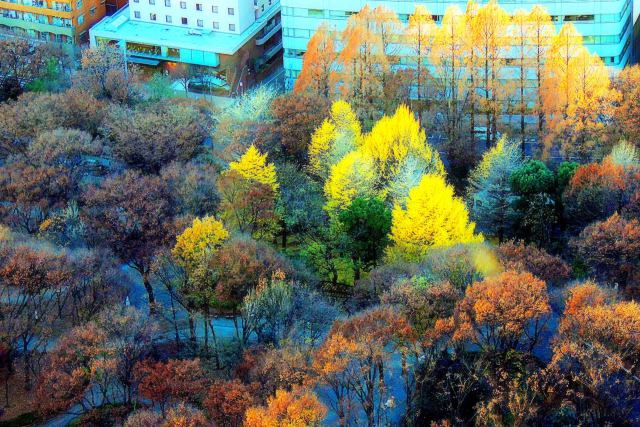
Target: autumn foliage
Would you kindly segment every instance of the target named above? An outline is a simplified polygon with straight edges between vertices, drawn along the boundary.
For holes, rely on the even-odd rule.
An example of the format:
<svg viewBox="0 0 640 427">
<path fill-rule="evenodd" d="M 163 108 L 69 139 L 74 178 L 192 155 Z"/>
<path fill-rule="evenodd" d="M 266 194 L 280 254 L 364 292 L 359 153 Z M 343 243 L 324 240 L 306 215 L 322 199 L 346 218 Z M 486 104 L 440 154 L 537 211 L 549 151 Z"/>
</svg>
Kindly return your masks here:
<svg viewBox="0 0 640 427">
<path fill-rule="evenodd" d="M 443 330 L 450 329 L 454 340 L 469 340 L 485 351 L 503 352 L 520 348 L 531 351 L 537 343 L 547 316 L 551 310 L 545 282 L 526 272 L 507 271 L 497 276 L 484 279 L 471 285 L 465 292 L 465 296 L 459 304 L 453 317 L 442 321 L 437 326 Z"/>
<path fill-rule="evenodd" d="M 266 407 L 252 407 L 247 410 L 245 416 L 244 427 L 269 427 L 274 426 L 278 427 L 291 426 L 319 426 L 324 418 L 327 411 L 325 407 L 311 391 L 303 389 L 298 389 L 292 392 L 281 390 L 276 391 L 275 396 L 269 398 Z"/>
<path fill-rule="evenodd" d="M 211 82 L 229 78 L 229 103 L 208 95 L 176 97 L 172 77 L 139 69 L 117 49 L 106 45 L 83 50 L 79 70 L 74 55 L 57 45 L 14 38 L 0 40 L 0 395 L 0 425 L 70 423 L 84 426 L 169 427 L 419 426 L 640 425 L 640 306 L 635 300 L 640 284 L 640 149 L 639 68 L 630 67 L 616 75 L 607 68 L 626 56 L 601 58 L 592 52 L 594 36 L 577 32 L 614 15 L 550 15 L 541 5 L 508 12 L 493 0 L 430 10 L 421 4 L 399 17 L 396 5 L 373 5 L 348 15 L 338 30 L 323 23 L 309 41 L 296 83 L 287 73 L 284 93 L 269 84 L 253 85 L 280 63 L 253 64 L 250 51 L 222 63 L 212 80 L 210 67 L 182 65 L 171 73 L 194 93 L 205 87 L 218 96 L 227 86 L 211 87 Z M 310 18 L 336 19 L 335 11 L 309 9 Z M 286 50 L 287 62 L 301 56 L 304 46 Z"/>
</svg>

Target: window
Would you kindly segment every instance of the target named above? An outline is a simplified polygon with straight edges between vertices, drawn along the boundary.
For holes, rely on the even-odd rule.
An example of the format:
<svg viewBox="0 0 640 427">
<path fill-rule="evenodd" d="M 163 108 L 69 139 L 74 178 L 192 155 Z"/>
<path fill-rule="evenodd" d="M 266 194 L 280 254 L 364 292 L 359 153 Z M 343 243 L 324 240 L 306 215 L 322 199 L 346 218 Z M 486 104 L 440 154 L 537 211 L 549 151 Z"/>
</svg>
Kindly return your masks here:
<svg viewBox="0 0 640 427">
<path fill-rule="evenodd" d="M 172 23 L 172 19 L 171 15 L 166 15 L 165 19 L 166 23 Z"/>
<path fill-rule="evenodd" d="M 308 9 L 308 16 L 310 17 L 323 18 L 324 16 L 324 10 L 320 9 Z"/>
<path fill-rule="evenodd" d="M 202 4 L 200 3 L 196 3 L 196 10 L 198 11 L 202 11 L 203 9 Z"/>
<path fill-rule="evenodd" d="M 169 0 L 165 0 L 164 3 L 166 7 L 170 7 L 171 5 L 171 1 Z"/>
<path fill-rule="evenodd" d="M 90 15 L 93 16 L 95 15 L 96 9 L 97 8 L 93 7 L 90 10 Z"/>
<path fill-rule="evenodd" d="M 151 5 L 155 5 L 155 0 L 149 0 L 149 4 Z"/>
<path fill-rule="evenodd" d="M 182 9 L 186 9 L 186 2 L 182 1 L 180 3 L 180 8 Z"/>
<path fill-rule="evenodd" d="M 150 20 L 155 21 L 157 20 L 157 15 L 154 13 L 150 13 Z"/>
<path fill-rule="evenodd" d="M 197 22 L 197 26 L 199 27 L 203 27 L 203 20 L 198 19 Z"/>
<path fill-rule="evenodd" d="M 76 4 L 76 8 L 79 9 L 81 9 L 83 4 L 82 0 L 77 0 Z"/>
<path fill-rule="evenodd" d="M 594 15 L 566 15 L 564 18 L 564 22 L 576 22 L 585 21 L 587 22 L 596 20 Z"/>
<path fill-rule="evenodd" d="M 229 31 L 235 31 L 235 24 L 229 24 Z"/>
<path fill-rule="evenodd" d="M 212 6 L 212 13 L 216 13 L 215 14 L 219 13 L 218 10 L 218 6 Z"/>
<path fill-rule="evenodd" d="M 133 0 L 135 4 L 136 3 L 139 3 L 139 0 Z"/>
<path fill-rule="evenodd" d="M 134 16 L 136 19 L 140 19 L 140 12 L 138 11 L 134 11 Z"/>
<path fill-rule="evenodd" d="M 228 15 L 234 15 L 235 13 L 234 8 L 228 8 Z"/>
<path fill-rule="evenodd" d="M 185 17 L 183 17 L 182 16 L 181 21 L 183 25 L 187 25 L 188 23 L 188 19 Z"/>
<path fill-rule="evenodd" d="M 78 25 L 82 25 L 84 22 L 84 14 L 80 14 L 82 15 L 79 15 L 77 19 Z"/>
<path fill-rule="evenodd" d="M 215 30 L 219 29 L 219 22 L 214 21 L 213 24 L 213 29 Z"/>
</svg>

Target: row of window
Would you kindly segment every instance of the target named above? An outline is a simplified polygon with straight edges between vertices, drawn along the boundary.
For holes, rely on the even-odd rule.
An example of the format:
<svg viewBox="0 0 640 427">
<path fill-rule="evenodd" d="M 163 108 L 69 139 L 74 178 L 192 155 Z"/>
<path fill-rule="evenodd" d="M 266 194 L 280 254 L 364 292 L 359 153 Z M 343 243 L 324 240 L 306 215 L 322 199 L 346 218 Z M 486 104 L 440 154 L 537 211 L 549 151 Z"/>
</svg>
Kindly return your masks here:
<svg viewBox="0 0 640 427">
<path fill-rule="evenodd" d="M 0 9 L 0 16 L 6 18 L 21 20 L 27 22 L 51 25 L 61 27 L 72 27 L 73 23 L 71 19 L 56 17 L 52 17 L 45 15 L 35 14 L 27 12 L 21 12 L 13 10 Z M 85 15 L 82 14 L 77 17 L 77 25 L 82 25 L 85 21 Z M 91 15 L 95 14 L 95 7 L 90 11 Z"/>
<path fill-rule="evenodd" d="M 625 4 L 624 9 L 618 13 L 606 14 L 590 14 L 568 15 L 551 15 L 552 20 L 557 23 L 568 22 L 597 23 L 614 23 L 618 22 L 623 18 L 630 7 L 630 1 Z M 282 7 L 282 14 L 287 16 L 304 17 L 310 17 L 322 19 L 345 19 L 358 12 L 354 11 L 336 10 L 310 9 L 287 7 Z M 398 19 L 402 22 L 407 23 L 409 18 L 409 14 L 398 14 Z M 443 15 L 433 15 L 433 20 L 438 23 L 442 21 Z"/>
<path fill-rule="evenodd" d="M 627 37 L 627 35 L 630 25 L 630 18 L 625 24 L 625 25 L 620 33 L 615 35 L 589 35 L 583 36 L 583 43 L 588 45 L 611 44 L 618 44 Z M 312 30 L 301 28 L 284 27 L 283 30 L 283 36 L 287 37 L 296 38 L 308 39 L 312 37 L 315 31 L 316 30 Z"/>
<path fill-rule="evenodd" d="M 173 23 L 172 16 L 170 15 L 165 15 L 165 22 L 170 24 Z M 189 21 L 187 17 L 181 17 L 181 25 L 189 25 Z M 213 20 L 212 26 L 214 30 L 220 29 L 219 22 Z M 157 13 L 150 13 L 149 19 L 152 21 L 157 21 Z M 196 24 L 199 27 L 204 27 L 204 21 L 201 19 L 197 19 Z M 229 31 L 236 31 L 236 24 L 228 24 Z M 141 13 L 138 11 L 134 11 L 134 17 L 137 19 L 141 19 Z"/>
<path fill-rule="evenodd" d="M 10 1 L 10 3 L 21 4 L 28 6 L 37 7 L 59 11 L 71 12 L 72 8 L 70 4 L 62 2 L 52 2 L 50 7 L 48 7 L 46 2 L 42 1 L 32 0 L 25 0 L 20 2 L 18 1 Z M 83 5 L 83 0 L 76 0 L 76 10 L 82 9 Z M 92 9 L 95 14 L 95 8 Z"/>
<path fill-rule="evenodd" d="M 198 11 L 203 11 L 203 3 L 196 3 L 194 8 Z M 227 15 L 231 16 L 235 15 L 235 9 L 230 7 L 231 8 L 227 8 Z M 180 9 L 187 9 L 187 3 L 184 1 L 180 1 Z M 219 7 L 214 5 L 212 8 L 212 13 L 217 14 L 219 13 Z M 171 7 L 171 0 L 164 0 L 164 5 L 167 7 Z M 155 5 L 155 0 L 148 0 L 150 5 Z M 133 0 L 134 3 L 139 3 L 141 0 Z"/>
<path fill-rule="evenodd" d="M 33 38 L 45 41 L 51 41 L 59 43 L 72 44 L 74 40 L 72 39 L 74 38 L 66 35 L 52 33 L 44 31 L 39 31 L 31 29 L 25 29 L 18 27 L 11 27 L 4 25 L 0 25 L 0 32 L 5 31 L 10 31 L 16 34 L 21 34 Z"/>
</svg>

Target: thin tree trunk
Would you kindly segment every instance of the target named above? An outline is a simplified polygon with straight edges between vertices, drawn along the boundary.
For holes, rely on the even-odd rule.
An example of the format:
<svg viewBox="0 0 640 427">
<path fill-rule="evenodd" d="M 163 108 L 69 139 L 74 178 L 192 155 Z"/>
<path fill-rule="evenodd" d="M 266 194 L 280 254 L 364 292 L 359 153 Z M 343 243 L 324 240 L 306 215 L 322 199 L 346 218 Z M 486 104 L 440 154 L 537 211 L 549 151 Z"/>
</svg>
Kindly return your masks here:
<svg viewBox="0 0 640 427">
<path fill-rule="evenodd" d="M 213 318 L 211 318 L 210 322 L 210 327 L 212 335 L 212 338 L 214 346 L 214 354 L 216 363 L 216 367 L 218 370 L 221 369 L 217 339 L 213 322 Z"/>
<path fill-rule="evenodd" d="M 176 344 L 177 346 L 177 350 L 180 351 L 181 345 L 180 337 L 177 322 L 176 312 L 173 295 L 173 294 L 170 288 L 169 292 L 170 298 L 170 302 L 172 313 L 172 319 L 174 328 Z"/>
<path fill-rule="evenodd" d="M 196 349 L 197 343 L 197 339 L 195 331 L 195 325 L 194 320 L 190 312 L 188 314 L 188 319 L 190 334 L 190 339 L 193 351 L 197 350 Z"/>
<path fill-rule="evenodd" d="M 143 270 L 142 276 L 143 280 L 143 284 L 148 295 L 149 309 L 151 314 L 155 314 L 156 310 L 156 302 L 153 288 L 151 284 L 149 275 L 150 275 L 148 270 Z"/>
<path fill-rule="evenodd" d="M 204 333 L 204 342 L 205 352 L 205 356 L 207 359 L 209 355 L 208 334 L 208 321 L 209 311 L 207 307 L 205 315 L 203 319 Z"/>
</svg>

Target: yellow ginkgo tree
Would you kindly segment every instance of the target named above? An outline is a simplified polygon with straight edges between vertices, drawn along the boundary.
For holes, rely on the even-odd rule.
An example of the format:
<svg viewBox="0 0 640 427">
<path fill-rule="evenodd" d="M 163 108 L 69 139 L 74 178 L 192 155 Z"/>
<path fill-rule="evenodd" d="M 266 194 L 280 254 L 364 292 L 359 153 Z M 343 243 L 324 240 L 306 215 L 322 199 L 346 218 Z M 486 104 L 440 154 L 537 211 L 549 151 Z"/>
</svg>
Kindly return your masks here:
<svg viewBox="0 0 640 427">
<path fill-rule="evenodd" d="M 347 208 L 355 198 L 360 197 L 364 198 L 372 196 L 376 193 L 376 187 L 377 175 L 372 158 L 358 150 L 348 154 L 332 167 L 329 179 L 326 181 L 324 190 L 327 198 L 327 210 L 332 211 L 342 208 Z"/>
<path fill-rule="evenodd" d="M 197 218 L 194 219 L 191 226 L 185 229 L 176 239 L 176 243 L 172 251 L 172 254 L 180 265 L 189 271 L 195 268 L 201 260 L 203 256 L 215 250 L 229 237 L 229 233 L 221 222 L 211 216 L 207 216 L 201 219 Z"/>
<path fill-rule="evenodd" d="M 229 165 L 229 170 L 236 172 L 246 179 L 255 181 L 262 184 L 267 185 L 275 192 L 277 192 L 279 186 L 278 184 L 275 166 L 267 162 L 267 154 L 261 154 L 254 145 L 251 145 L 242 157 L 236 162 L 231 162 Z"/>
<path fill-rule="evenodd" d="M 331 170 L 331 167 L 338 163 L 345 155 L 354 150 L 361 144 L 362 132 L 361 125 L 357 117 L 350 104 L 344 101 L 337 101 L 332 104 L 330 116 L 316 131 L 313 136 L 309 148 L 309 172 L 322 180 L 326 180 Z"/>
<path fill-rule="evenodd" d="M 275 166 L 267 161 L 267 155 L 261 153 L 252 145 L 238 161 L 229 163 L 229 169 L 222 173 L 217 183 L 218 191 L 221 200 L 220 207 L 220 216 L 226 225 L 237 231 L 250 234 L 255 238 L 269 238 L 277 231 L 279 218 L 276 209 L 276 203 L 279 187 Z"/>
<path fill-rule="evenodd" d="M 482 235 L 474 234 L 475 224 L 469 221 L 469 215 L 463 200 L 455 196 L 453 187 L 447 184 L 442 176 L 434 174 L 424 175 L 419 185 L 410 191 L 406 204 L 406 209 L 397 204 L 392 213 L 391 239 L 394 245 L 388 251 L 389 258 L 411 261 L 420 260 L 432 248 L 447 246 L 464 243 L 476 243 L 484 241 Z"/>
<path fill-rule="evenodd" d="M 355 197 L 372 197 L 387 201 L 391 205 L 396 202 L 403 203 L 410 189 L 419 183 L 422 176 L 426 174 L 445 175 L 445 170 L 437 151 L 428 144 L 425 132 L 412 112 L 405 106 L 399 107 L 393 115 L 382 117 L 368 134 L 360 135 L 360 126 L 348 103 L 339 100 L 334 106 L 334 110 L 347 112 L 349 114 L 335 115 L 317 131 L 310 152 L 312 168 L 328 168 L 325 180 L 325 194 L 327 198 L 327 209 L 330 213 L 336 209 L 346 209 Z M 348 143 L 339 141 L 349 135 Z M 341 122 L 335 119 L 339 117 L 343 118 Z M 351 128 L 351 132 L 344 131 Z"/>
</svg>

